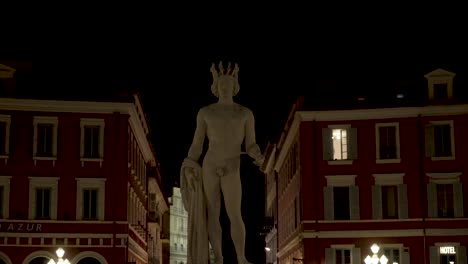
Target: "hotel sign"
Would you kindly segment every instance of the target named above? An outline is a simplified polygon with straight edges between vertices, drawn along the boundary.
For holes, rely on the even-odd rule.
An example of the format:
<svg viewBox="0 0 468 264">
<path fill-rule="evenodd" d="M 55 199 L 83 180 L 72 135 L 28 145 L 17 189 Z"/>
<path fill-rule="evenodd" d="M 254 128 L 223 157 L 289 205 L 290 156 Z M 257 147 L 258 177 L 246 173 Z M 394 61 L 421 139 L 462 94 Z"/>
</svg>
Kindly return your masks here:
<svg viewBox="0 0 468 264">
<path fill-rule="evenodd" d="M 14 223 L 8 222 L 1 222 L 0 225 L 0 232 L 26 232 L 24 233 L 33 232 L 42 232 L 42 224 L 38 223 L 28 223 L 12 222 Z"/>
<path fill-rule="evenodd" d="M 451 246 L 446 246 L 444 247 L 440 247 L 440 254 L 445 254 L 443 255 L 452 254 L 456 254 L 455 247 Z"/>
</svg>

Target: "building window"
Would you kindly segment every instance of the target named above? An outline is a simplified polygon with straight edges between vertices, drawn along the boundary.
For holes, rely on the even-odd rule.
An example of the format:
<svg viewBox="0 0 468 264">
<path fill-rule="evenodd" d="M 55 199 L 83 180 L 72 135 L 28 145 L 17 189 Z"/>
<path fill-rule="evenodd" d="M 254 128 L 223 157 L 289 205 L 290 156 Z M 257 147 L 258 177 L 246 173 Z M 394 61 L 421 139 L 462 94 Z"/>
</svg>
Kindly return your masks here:
<svg viewBox="0 0 468 264">
<path fill-rule="evenodd" d="M 9 153 L 9 147 L 10 129 L 11 117 L 8 115 L 0 115 L 0 157 L 8 157 Z"/>
<path fill-rule="evenodd" d="M 52 189 L 50 188 L 36 188 L 35 191 L 35 196 L 36 194 L 35 200 L 36 204 L 35 211 L 35 219 L 50 219 L 51 214 L 50 210 L 51 204 L 51 195 Z"/>
<path fill-rule="evenodd" d="M 453 121 L 435 121 L 430 124 L 426 126 L 426 156 L 430 157 L 434 160 L 441 159 L 453 159 L 455 156 L 454 147 L 454 140 Z"/>
<path fill-rule="evenodd" d="M 59 177 L 29 177 L 30 181 L 29 196 L 29 219 L 50 219 L 55 220 L 57 217 L 57 199 L 58 183 Z"/>
<path fill-rule="evenodd" d="M 388 258 L 388 263 L 401 263 L 400 258 L 400 248 L 383 248 L 383 252 L 386 257 Z"/>
<path fill-rule="evenodd" d="M 331 161 L 330 164 L 350 164 L 351 160 L 357 159 L 357 132 L 356 128 L 352 128 L 348 125 L 332 125 L 327 128 L 322 128 L 323 150 L 323 156 L 324 160 Z M 332 161 L 337 161 L 338 163 L 334 162 Z"/>
<path fill-rule="evenodd" d="M 463 199 L 463 190 L 462 185 L 459 181 L 459 177 L 462 173 L 428 173 L 429 178 L 429 182 L 427 186 L 428 198 L 428 213 L 429 217 L 438 218 L 443 218 L 464 217 Z"/>
<path fill-rule="evenodd" d="M 104 150 L 104 119 L 89 119 L 81 118 L 81 158 L 87 160 L 100 160 L 103 158 Z"/>
<path fill-rule="evenodd" d="M 46 159 L 50 158 L 55 159 L 57 155 L 57 139 L 58 121 L 58 117 L 49 117 L 36 116 L 34 119 L 34 141 L 33 146 L 34 158 L 37 159 L 46 158 Z"/>
<path fill-rule="evenodd" d="M 355 186 L 355 179 L 356 175 L 337 175 L 333 176 L 325 176 L 327 179 L 327 185 L 324 189 L 324 220 L 356 220 L 360 219 L 359 190 L 357 186 Z"/>
<path fill-rule="evenodd" d="M 359 248 L 354 248 L 354 245 L 331 245 L 331 247 L 325 249 L 325 263 L 328 264 L 358 264 L 362 262 L 361 257 L 361 253 Z"/>
<path fill-rule="evenodd" d="M 105 190 L 105 178 L 77 178 L 77 206 L 76 210 L 77 216 L 77 220 L 104 220 Z"/>
<path fill-rule="evenodd" d="M 380 123 L 376 125 L 376 153 L 377 163 L 400 162 L 400 154 L 399 131 L 399 127 L 398 123 Z"/>
<path fill-rule="evenodd" d="M 98 195 L 98 189 L 83 189 L 83 219 L 86 220 L 97 220 L 97 215 Z"/>
<path fill-rule="evenodd" d="M 439 84 L 434 84 L 433 87 L 434 100 L 443 100 L 448 99 L 448 83 L 437 83 Z"/>
<path fill-rule="evenodd" d="M 349 220 L 350 218 L 350 212 L 349 207 L 350 209 L 349 198 L 349 187 L 333 187 L 334 215 L 334 220 Z"/>
<path fill-rule="evenodd" d="M 10 182 L 11 176 L 0 176 L 0 219 L 8 219 L 9 217 L 9 198 Z"/>
<path fill-rule="evenodd" d="M 403 178 L 404 174 L 374 174 L 375 184 L 372 188 L 372 194 L 373 216 L 374 219 L 403 219 L 408 218 L 408 208 L 407 185 L 403 183 Z"/>
</svg>

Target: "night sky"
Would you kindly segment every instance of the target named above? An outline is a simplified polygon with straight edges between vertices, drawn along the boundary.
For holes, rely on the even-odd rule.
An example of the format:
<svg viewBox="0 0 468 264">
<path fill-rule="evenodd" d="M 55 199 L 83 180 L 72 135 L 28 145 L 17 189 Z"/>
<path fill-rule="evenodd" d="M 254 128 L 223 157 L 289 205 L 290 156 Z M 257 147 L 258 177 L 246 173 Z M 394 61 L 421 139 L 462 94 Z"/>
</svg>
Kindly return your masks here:
<svg viewBox="0 0 468 264">
<path fill-rule="evenodd" d="M 34 47 L 34 66 L 37 89 L 52 91 L 69 91 L 75 93 L 111 92 L 126 87 L 136 87 L 142 90 L 144 104 L 150 123 L 156 151 L 162 167 L 164 181 L 167 189 L 178 182 L 180 165 L 187 154 L 194 133 L 196 113 L 200 107 L 217 101 L 209 89 L 212 81 L 210 70 L 211 62 L 228 61 L 239 63 L 240 92 L 233 100 L 252 109 L 256 119 L 257 141 L 264 150 L 268 141 L 276 139 L 282 128 L 292 102 L 301 94 L 312 96 L 335 96 L 341 100 L 354 100 L 354 96 L 377 91 L 379 83 L 415 75 L 420 76 L 439 67 L 455 68 L 468 73 L 467 47 L 460 30 L 449 23 L 431 27 L 417 26 L 410 27 L 401 25 L 397 28 L 361 28 L 362 25 L 346 25 L 309 28 L 303 24 L 278 27 L 257 24 L 239 27 L 215 22 L 216 28 L 208 24 L 199 31 L 185 26 L 144 24 L 140 21 L 133 21 L 130 26 L 109 31 L 105 27 L 93 30 L 90 34 L 82 30 L 76 34 L 68 34 L 41 47 Z M 250 157 L 243 160 L 243 213 L 247 231 L 246 257 L 258 264 L 264 261 L 263 238 L 257 234 L 263 222 L 264 202 L 264 178 L 253 165 Z M 339 80 L 349 84 L 343 86 L 338 90 L 326 90 L 315 84 L 317 80 Z M 234 263 L 229 261 L 234 252 L 229 233 L 225 232 L 225 264 Z M 20 43 L 23 48 L 15 55 L 32 54 L 32 47 L 27 40 Z M 229 224 L 224 214 L 221 216 L 225 231 Z M 14 53 L 3 51 L 0 56 L 7 57 Z"/>
</svg>

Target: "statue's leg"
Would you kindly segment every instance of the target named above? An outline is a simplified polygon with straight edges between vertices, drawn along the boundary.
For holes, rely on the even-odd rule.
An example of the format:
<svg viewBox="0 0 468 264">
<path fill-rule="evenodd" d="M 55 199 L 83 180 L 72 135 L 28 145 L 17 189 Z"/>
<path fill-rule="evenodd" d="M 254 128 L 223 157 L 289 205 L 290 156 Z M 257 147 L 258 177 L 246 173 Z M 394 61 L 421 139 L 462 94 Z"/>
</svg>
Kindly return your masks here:
<svg viewBox="0 0 468 264">
<path fill-rule="evenodd" d="M 222 231 L 220 221 L 219 221 L 221 205 L 221 197 L 220 182 L 219 177 L 216 176 L 216 170 L 214 166 L 207 166 L 203 165 L 203 181 L 204 191 L 206 199 L 207 205 L 207 214 L 208 234 L 211 246 L 214 252 L 216 264 L 220 263 L 221 264 L 223 263 L 222 248 Z"/>
<path fill-rule="evenodd" d="M 245 227 L 242 217 L 241 210 L 242 190 L 239 169 L 239 166 L 235 166 L 223 177 L 221 177 L 221 186 L 223 193 L 226 211 L 230 221 L 231 227 L 231 237 L 233 241 L 237 255 L 238 263 L 248 263 L 245 257 L 245 238 L 246 234 Z"/>
</svg>

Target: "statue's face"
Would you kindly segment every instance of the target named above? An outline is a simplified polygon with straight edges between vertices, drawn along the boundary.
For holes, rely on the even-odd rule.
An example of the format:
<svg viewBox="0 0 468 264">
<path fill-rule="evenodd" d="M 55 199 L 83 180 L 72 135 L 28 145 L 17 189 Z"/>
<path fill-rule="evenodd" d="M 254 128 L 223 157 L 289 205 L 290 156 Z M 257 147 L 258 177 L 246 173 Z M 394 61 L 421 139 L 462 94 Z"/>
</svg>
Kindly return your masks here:
<svg viewBox="0 0 468 264">
<path fill-rule="evenodd" d="M 218 82 L 218 91 L 219 97 L 227 98 L 228 97 L 233 97 L 234 88 L 235 84 L 234 79 L 231 77 L 224 76 L 220 78 Z"/>
</svg>

